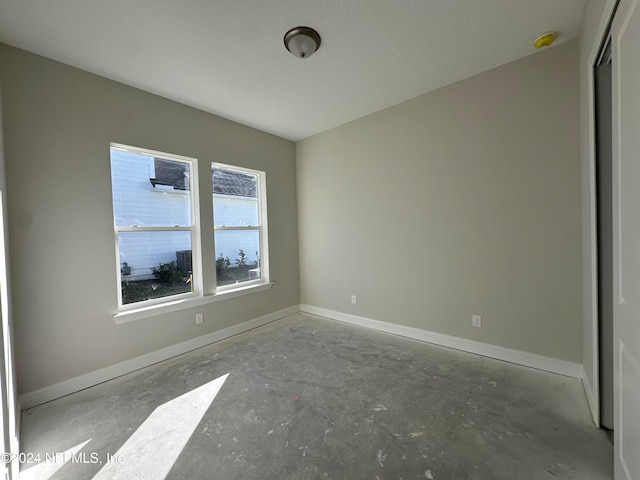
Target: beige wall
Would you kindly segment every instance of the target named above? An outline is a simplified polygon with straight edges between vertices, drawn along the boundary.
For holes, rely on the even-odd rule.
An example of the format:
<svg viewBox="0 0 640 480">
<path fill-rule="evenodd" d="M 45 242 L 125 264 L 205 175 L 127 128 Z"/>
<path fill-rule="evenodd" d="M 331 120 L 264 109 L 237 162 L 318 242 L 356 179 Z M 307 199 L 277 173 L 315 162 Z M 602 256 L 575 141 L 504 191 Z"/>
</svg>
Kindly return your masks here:
<svg viewBox="0 0 640 480">
<path fill-rule="evenodd" d="M 7 46 L 0 46 L 0 79 L 3 91 L 14 311 L 19 392 L 24 393 L 299 303 L 311 305 L 573 361 L 582 362 L 582 325 L 580 183 L 578 115 L 578 45 L 570 43 L 533 55 L 300 142 L 295 149 L 291 142 Z M 111 318 L 117 307 L 108 150 L 111 141 L 200 158 L 201 193 L 207 187 L 209 161 L 235 164 L 267 171 L 272 280 L 277 282 L 272 290 L 117 326 Z M 471 314 L 483 315 L 483 329 L 471 328 Z M 204 311 L 205 326 L 195 326 L 194 312 Z M 203 230 L 210 228 L 210 211 L 202 210 Z M 214 257 L 204 235 L 204 257 Z M 296 155 L 299 218 L 296 222 Z M 358 305 L 350 305 L 350 295 L 358 295 Z M 298 235 L 301 259 L 298 279 Z"/>
<path fill-rule="evenodd" d="M 15 345 L 19 393 L 24 393 L 300 303 L 299 298 L 294 143 L 13 48 L 0 45 L 0 79 L 2 88 L 10 231 Z M 116 326 L 111 316 L 117 311 L 116 272 L 110 185 L 109 141 L 199 158 L 201 198 L 211 198 L 210 161 L 218 161 L 266 171 L 270 241 L 271 275 L 276 284 L 271 290 Z M 211 206 L 202 205 L 203 255 L 210 262 L 204 290 L 213 289 L 213 249 L 206 232 L 212 229 Z M 205 324 L 195 326 L 195 311 L 204 312 Z"/>
<path fill-rule="evenodd" d="M 299 142 L 296 147 L 301 284 L 301 303 L 474 340 L 576 362 L 582 362 L 581 231 L 578 78 L 578 44 L 573 42 L 544 51 Z M 482 314 L 483 328 L 471 327 L 471 314 Z M 351 306 L 350 295 L 357 294 L 358 304 Z"/>
</svg>

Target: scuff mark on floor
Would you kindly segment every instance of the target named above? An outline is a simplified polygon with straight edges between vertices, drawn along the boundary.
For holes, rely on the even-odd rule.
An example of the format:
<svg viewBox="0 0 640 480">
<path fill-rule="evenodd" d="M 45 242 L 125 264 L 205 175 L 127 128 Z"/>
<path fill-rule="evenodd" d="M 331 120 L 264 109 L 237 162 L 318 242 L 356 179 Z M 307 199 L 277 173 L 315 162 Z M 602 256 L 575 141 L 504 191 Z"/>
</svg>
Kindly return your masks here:
<svg viewBox="0 0 640 480">
<path fill-rule="evenodd" d="M 380 466 L 380 467 L 384 467 L 384 462 L 386 459 L 386 454 L 382 451 L 384 450 L 380 450 L 377 452 L 376 459 L 377 461 Z"/>
</svg>

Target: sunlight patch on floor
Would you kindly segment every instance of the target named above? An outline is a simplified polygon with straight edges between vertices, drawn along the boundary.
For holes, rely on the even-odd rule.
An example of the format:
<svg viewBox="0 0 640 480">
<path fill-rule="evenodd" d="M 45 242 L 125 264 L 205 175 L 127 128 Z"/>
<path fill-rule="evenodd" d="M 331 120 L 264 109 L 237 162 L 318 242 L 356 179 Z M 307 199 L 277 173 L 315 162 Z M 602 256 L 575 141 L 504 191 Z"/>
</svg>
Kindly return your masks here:
<svg viewBox="0 0 640 480">
<path fill-rule="evenodd" d="M 91 438 L 63 452 L 45 459 L 44 461 L 26 469 L 21 471 L 19 476 L 20 480 L 47 480 L 57 473 L 57 471 L 76 456 L 91 440 Z"/>
<path fill-rule="evenodd" d="M 182 395 L 158 407 L 133 434 L 117 452 L 111 456 L 112 461 L 104 466 L 92 480 L 140 479 L 151 480 L 161 480 L 165 479 L 193 433 L 229 375 L 227 374 Z"/>
</svg>

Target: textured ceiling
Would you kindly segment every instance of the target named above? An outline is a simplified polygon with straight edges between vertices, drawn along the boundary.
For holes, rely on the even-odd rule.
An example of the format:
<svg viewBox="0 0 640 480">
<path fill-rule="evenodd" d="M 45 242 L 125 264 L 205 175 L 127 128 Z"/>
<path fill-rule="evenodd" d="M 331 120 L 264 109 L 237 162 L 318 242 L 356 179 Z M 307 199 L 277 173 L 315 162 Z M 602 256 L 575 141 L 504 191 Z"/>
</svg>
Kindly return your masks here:
<svg viewBox="0 0 640 480">
<path fill-rule="evenodd" d="M 0 41 L 292 140 L 298 140 L 536 52 L 531 43 L 538 35 L 551 29 L 559 32 L 558 44 L 578 37 L 585 0 L 106 0 L 0 0 Z M 322 45 L 314 56 L 300 61 L 284 49 L 283 36 L 288 29 L 301 25 L 314 27 L 322 37 Z"/>
</svg>

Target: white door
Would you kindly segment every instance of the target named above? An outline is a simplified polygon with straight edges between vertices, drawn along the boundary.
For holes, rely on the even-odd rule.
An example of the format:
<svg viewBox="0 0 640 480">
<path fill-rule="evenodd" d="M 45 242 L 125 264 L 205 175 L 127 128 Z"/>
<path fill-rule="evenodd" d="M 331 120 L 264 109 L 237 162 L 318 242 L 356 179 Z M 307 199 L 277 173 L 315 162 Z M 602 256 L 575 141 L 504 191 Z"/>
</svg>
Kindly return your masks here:
<svg viewBox="0 0 640 480">
<path fill-rule="evenodd" d="M 613 81 L 613 135 L 614 261 L 614 360 L 615 480 L 640 480 L 640 11 L 639 0 L 621 0 L 612 25 Z"/>
</svg>

